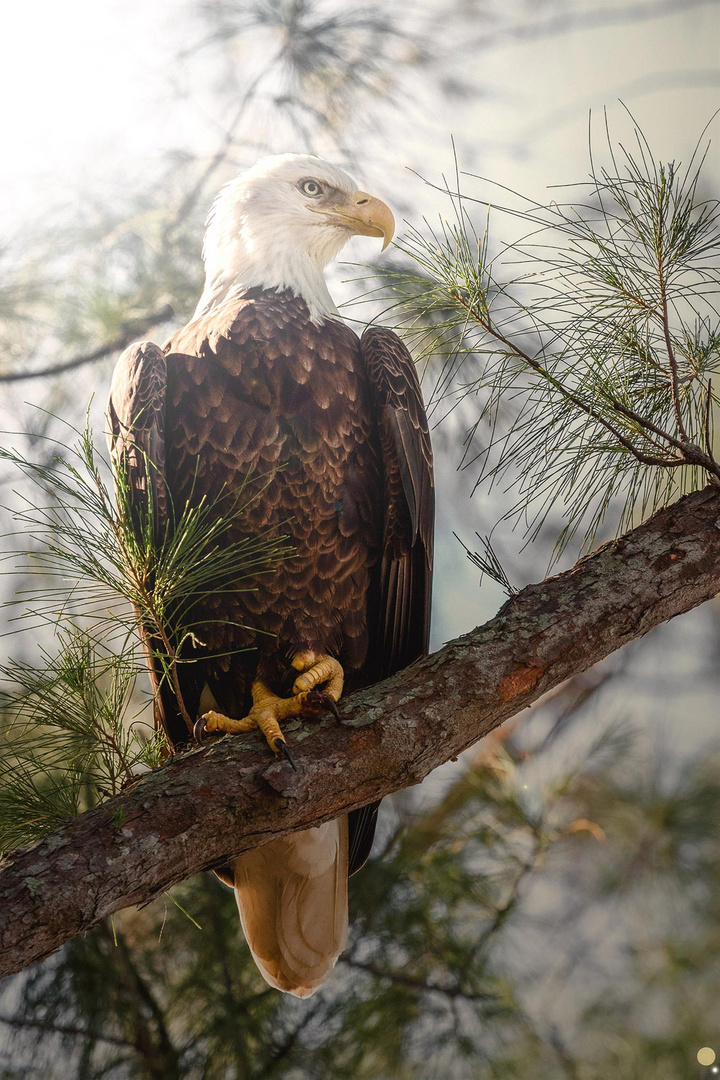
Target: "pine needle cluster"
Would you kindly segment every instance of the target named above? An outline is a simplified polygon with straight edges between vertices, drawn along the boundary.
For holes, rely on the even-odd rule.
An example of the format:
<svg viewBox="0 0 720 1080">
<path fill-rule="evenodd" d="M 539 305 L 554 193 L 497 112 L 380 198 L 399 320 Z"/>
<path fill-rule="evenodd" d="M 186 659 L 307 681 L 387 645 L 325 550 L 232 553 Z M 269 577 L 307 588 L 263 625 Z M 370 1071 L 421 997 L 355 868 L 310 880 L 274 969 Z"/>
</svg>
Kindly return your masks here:
<svg viewBox="0 0 720 1080">
<path fill-rule="evenodd" d="M 33 841 L 69 817 L 114 794 L 143 768 L 158 766 L 169 751 L 162 735 L 137 718 L 136 680 L 150 656 L 161 680 L 170 684 L 190 731 L 193 721 L 184 707 L 177 674 L 178 664 L 194 662 L 188 644 L 202 647 L 197 611 L 204 597 L 254 588 L 252 580 L 292 554 L 285 539 L 274 534 L 228 539 L 230 529 L 237 532 L 250 499 L 242 490 L 215 501 L 204 498 L 170 513 L 170 525 L 160 531 L 151 499 L 144 508 L 132 503 L 132 494 L 122 467 L 98 454 L 88 424 L 70 449 L 56 443 L 48 460 L 33 462 L 15 450 L 0 450 L 0 457 L 32 482 L 33 493 L 22 495 L 13 513 L 19 546 L 5 558 L 26 586 L 8 604 L 11 626 L 32 633 L 49 626 L 54 636 L 54 651 L 43 651 L 40 664 L 13 660 L 1 667 L 0 852 Z"/>
<path fill-rule="evenodd" d="M 555 551 L 556 557 L 577 534 L 586 548 L 592 545 L 611 505 L 619 531 L 685 492 L 709 482 L 720 485 L 720 466 L 713 445 L 713 413 L 720 404 L 720 319 L 717 302 L 720 267 L 720 220 L 717 200 L 703 197 L 701 170 L 708 150 L 700 141 L 687 167 L 656 161 L 642 132 L 635 126 L 633 147 L 615 146 L 607 135 L 607 165 L 591 164 L 590 179 L 575 199 L 543 205 L 517 196 L 520 205 L 492 207 L 520 224 L 521 237 L 495 249 L 489 239 L 490 204 L 460 192 L 460 173 L 442 189 L 453 202 L 454 216 L 436 228 L 410 229 L 401 247 L 414 269 L 390 272 L 396 308 L 418 355 L 428 357 L 435 376 L 431 405 L 436 414 L 475 405 L 462 463 L 479 468 L 478 482 L 500 483 L 515 496 L 507 516 L 536 538 L 550 511 L 562 508 L 564 523 Z M 484 231 L 479 233 L 471 213 L 478 204 L 488 208 Z"/>
</svg>

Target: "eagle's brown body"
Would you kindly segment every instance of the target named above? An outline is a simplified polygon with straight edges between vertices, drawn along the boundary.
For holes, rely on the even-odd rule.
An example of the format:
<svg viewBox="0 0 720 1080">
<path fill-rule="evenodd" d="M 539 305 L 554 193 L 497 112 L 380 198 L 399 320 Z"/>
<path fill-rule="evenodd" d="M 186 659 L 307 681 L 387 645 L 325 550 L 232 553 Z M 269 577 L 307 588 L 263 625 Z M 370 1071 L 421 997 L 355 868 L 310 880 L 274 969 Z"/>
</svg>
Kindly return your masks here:
<svg viewBox="0 0 720 1080">
<path fill-rule="evenodd" d="M 278 695 L 289 695 L 293 681 L 292 658 L 304 648 L 334 656 L 343 665 L 347 689 L 361 688 L 406 665 L 427 649 L 432 551 L 433 500 L 431 451 L 420 391 L 412 359 L 393 332 L 370 328 L 361 339 L 338 319 L 312 323 L 305 302 L 289 293 L 255 288 L 232 298 L 175 334 L 162 352 L 152 345 L 132 346 L 120 360 L 112 385 L 109 413 L 116 454 L 122 446 L 127 477 L 141 495 L 148 480 L 140 459 L 127 450 L 135 442 L 158 468 L 151 475 L 156 505 L 172 520 L 172 510 L 201 499 L 233 501 L 241 487 L 245 511 L 237 526 L 245 533 L 287 535 L 294 554 L 271 571 L 241 583 L 242 591 L 209 599 L 195 615 L 203 625 L 196 663 L 179 666 L 187 711 L 196 716 L 208 691 L 222 713 L 240 718 L 249 711 L 251 682 L 258 677 Z M 302 901 L 307 851 L 317 848 L 288 847 L 291 838 L 236 862 L 234 879 L 248 940 L 269 982 L 297 993 L 309 993 L 324 978 L 344 942 L 336 913 L 346 902 L 345 876 L 366 859 L 374 833 L 375 807 L 349 816 L 349 840 L 343 822 L 324 845 L 329 869 L 312 854 L 335 901 L 330 944 L 322 944 L 320 900 Z M 187 731 L 170 688 L 163 684 L 157 697 L 158 718 L 175 746 L 187 740 Z M 307 956 L 291 975 L 275 928 L 296 921 L 295 948 Z M 287 876 L 272 884 L 267 869 L 272 858 L 293 863 L 293 893 Z M 343 867 L 340 885 L 334 867 Z M 252 885 L 262 875 L 263 888 Z"/>
<path fill-rule="evenodd" d="M 213 652 L 257 646 L 262 672 L 272 684 L 285 681 L 294 654 L 302 647 L 335 654 L 344 666 L 348 682 L 356 681 L 368 659 L 370 589 L 382 548 L 382 459 L 371 391 L 357 336 L 338 320 L 318 326 L 310 322 L 303 300 L 255 290 L 256 295 L 235 299 L 176 334 L 168 344 L 168 388 L 166 408 L 166 473 L 169 490 L 176 507 L 205 493 L 213 499 L 247 481 L 242 499 L 248 505 L 237 527 L 258 534 L 288 535 L 294 553 L 271 574 L 259 575 L 252 583 L 255 591 L 221 596 L 206 609 L 210 619 L 222 618 L 252 629 L 210 623 L 202 634 Z M 248 656 L 238 655 L 235 665 L 247 670 Z"/>
</svg>

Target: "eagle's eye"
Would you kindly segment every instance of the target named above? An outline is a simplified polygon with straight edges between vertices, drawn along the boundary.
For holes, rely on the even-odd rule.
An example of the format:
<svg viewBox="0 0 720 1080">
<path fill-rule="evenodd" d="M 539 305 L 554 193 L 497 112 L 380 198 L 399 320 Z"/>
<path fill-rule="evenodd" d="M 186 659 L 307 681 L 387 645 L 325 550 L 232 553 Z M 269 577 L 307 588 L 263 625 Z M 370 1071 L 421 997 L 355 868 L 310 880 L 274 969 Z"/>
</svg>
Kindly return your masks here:
<svg viewBox="0 0 720 1080">
<path fill-rule="evenodd" d="M 310 179 L 301 181 L 300 188 L 303 193 L 309 196 L 320 196 L 323 192 L 323 188 L 317 181 Z"/>
</svg>

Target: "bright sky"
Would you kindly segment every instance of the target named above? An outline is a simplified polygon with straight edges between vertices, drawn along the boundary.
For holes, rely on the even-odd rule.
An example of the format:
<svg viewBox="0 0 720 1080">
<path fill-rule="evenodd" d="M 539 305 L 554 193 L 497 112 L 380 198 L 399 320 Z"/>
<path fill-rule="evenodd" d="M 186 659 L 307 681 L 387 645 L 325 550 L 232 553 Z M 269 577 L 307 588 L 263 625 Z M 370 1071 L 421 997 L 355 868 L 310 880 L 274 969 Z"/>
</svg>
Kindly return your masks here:
<svg viewBox="0 0 720 1080">
<path fill-rule="evenodd" d="M 171 61 L 189 41 L 181 39 L 181 27 L 187 32 L 187 5 L 181 0 L 40 0 L 24 4 L 6 2 L 3 6 L 0 75 L 0 186 L 2 203 L 28 200 L 62 185 L 83 172 L 157 153 L 166 145 L 196 144 L 204 118 L 198 99 L 187 98 L 179 109 L 171 80 L 181 69 Z M 557 182 L 558 162 L 584 157 L 588 108 L 611 106 L 622 96 L 638 113 L 644 128 L 661 153 L 676 154 L 696 135 L 700 119 L 707 119 L 720 102 L 720 4 L 710 3 L 671 17 L 608 27 L 499 48 L 481 55 L 484 82 L 495 91 L 448 115 L 431 101 L 420 100 L 391 146 L 385 145 L 384 163 L 400 171 L 421 152 L 425 159 L 435 153 L 446 165 L 451 131 L 467 154 L 480 151 L 484 174 L 501 175 L 511 184 Z"/>
<path fill-rule="evenodd" d="M 166 4 L 119 0 L 36 0 L 27 4 L 4 3 L 2 19 L 2 61 L 0 65 L 0 99 L 4 103 L 0 116 L 0 182 L 3 204 L 18 199 L 25 210 L 31 197 L 49 194 L 87 170 L 108 159 L 155 152 L 166 136 L 175 137 L 163 127 L 165 79 L 171 25 Z"/>
</svg>

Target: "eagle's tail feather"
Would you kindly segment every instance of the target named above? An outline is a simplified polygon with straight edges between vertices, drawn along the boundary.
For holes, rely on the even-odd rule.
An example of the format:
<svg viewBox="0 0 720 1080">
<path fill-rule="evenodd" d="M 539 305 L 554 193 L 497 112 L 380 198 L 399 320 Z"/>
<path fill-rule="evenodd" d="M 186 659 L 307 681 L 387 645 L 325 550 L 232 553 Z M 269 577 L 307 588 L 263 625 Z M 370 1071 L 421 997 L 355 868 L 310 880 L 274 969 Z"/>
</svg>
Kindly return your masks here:
<svg viewBox="0 0 720 1080">
<path fill-rule="evenodd" d="M 310 996 L 328 976 L 347 941 L 348 818 L 344 816 L 313 829 L 289 835 L 238 857 L 233 862 L 235 893 L 243 929 L 252 954 L 266 981 L 279 990 L 301 997 Z"/>
</svg>

